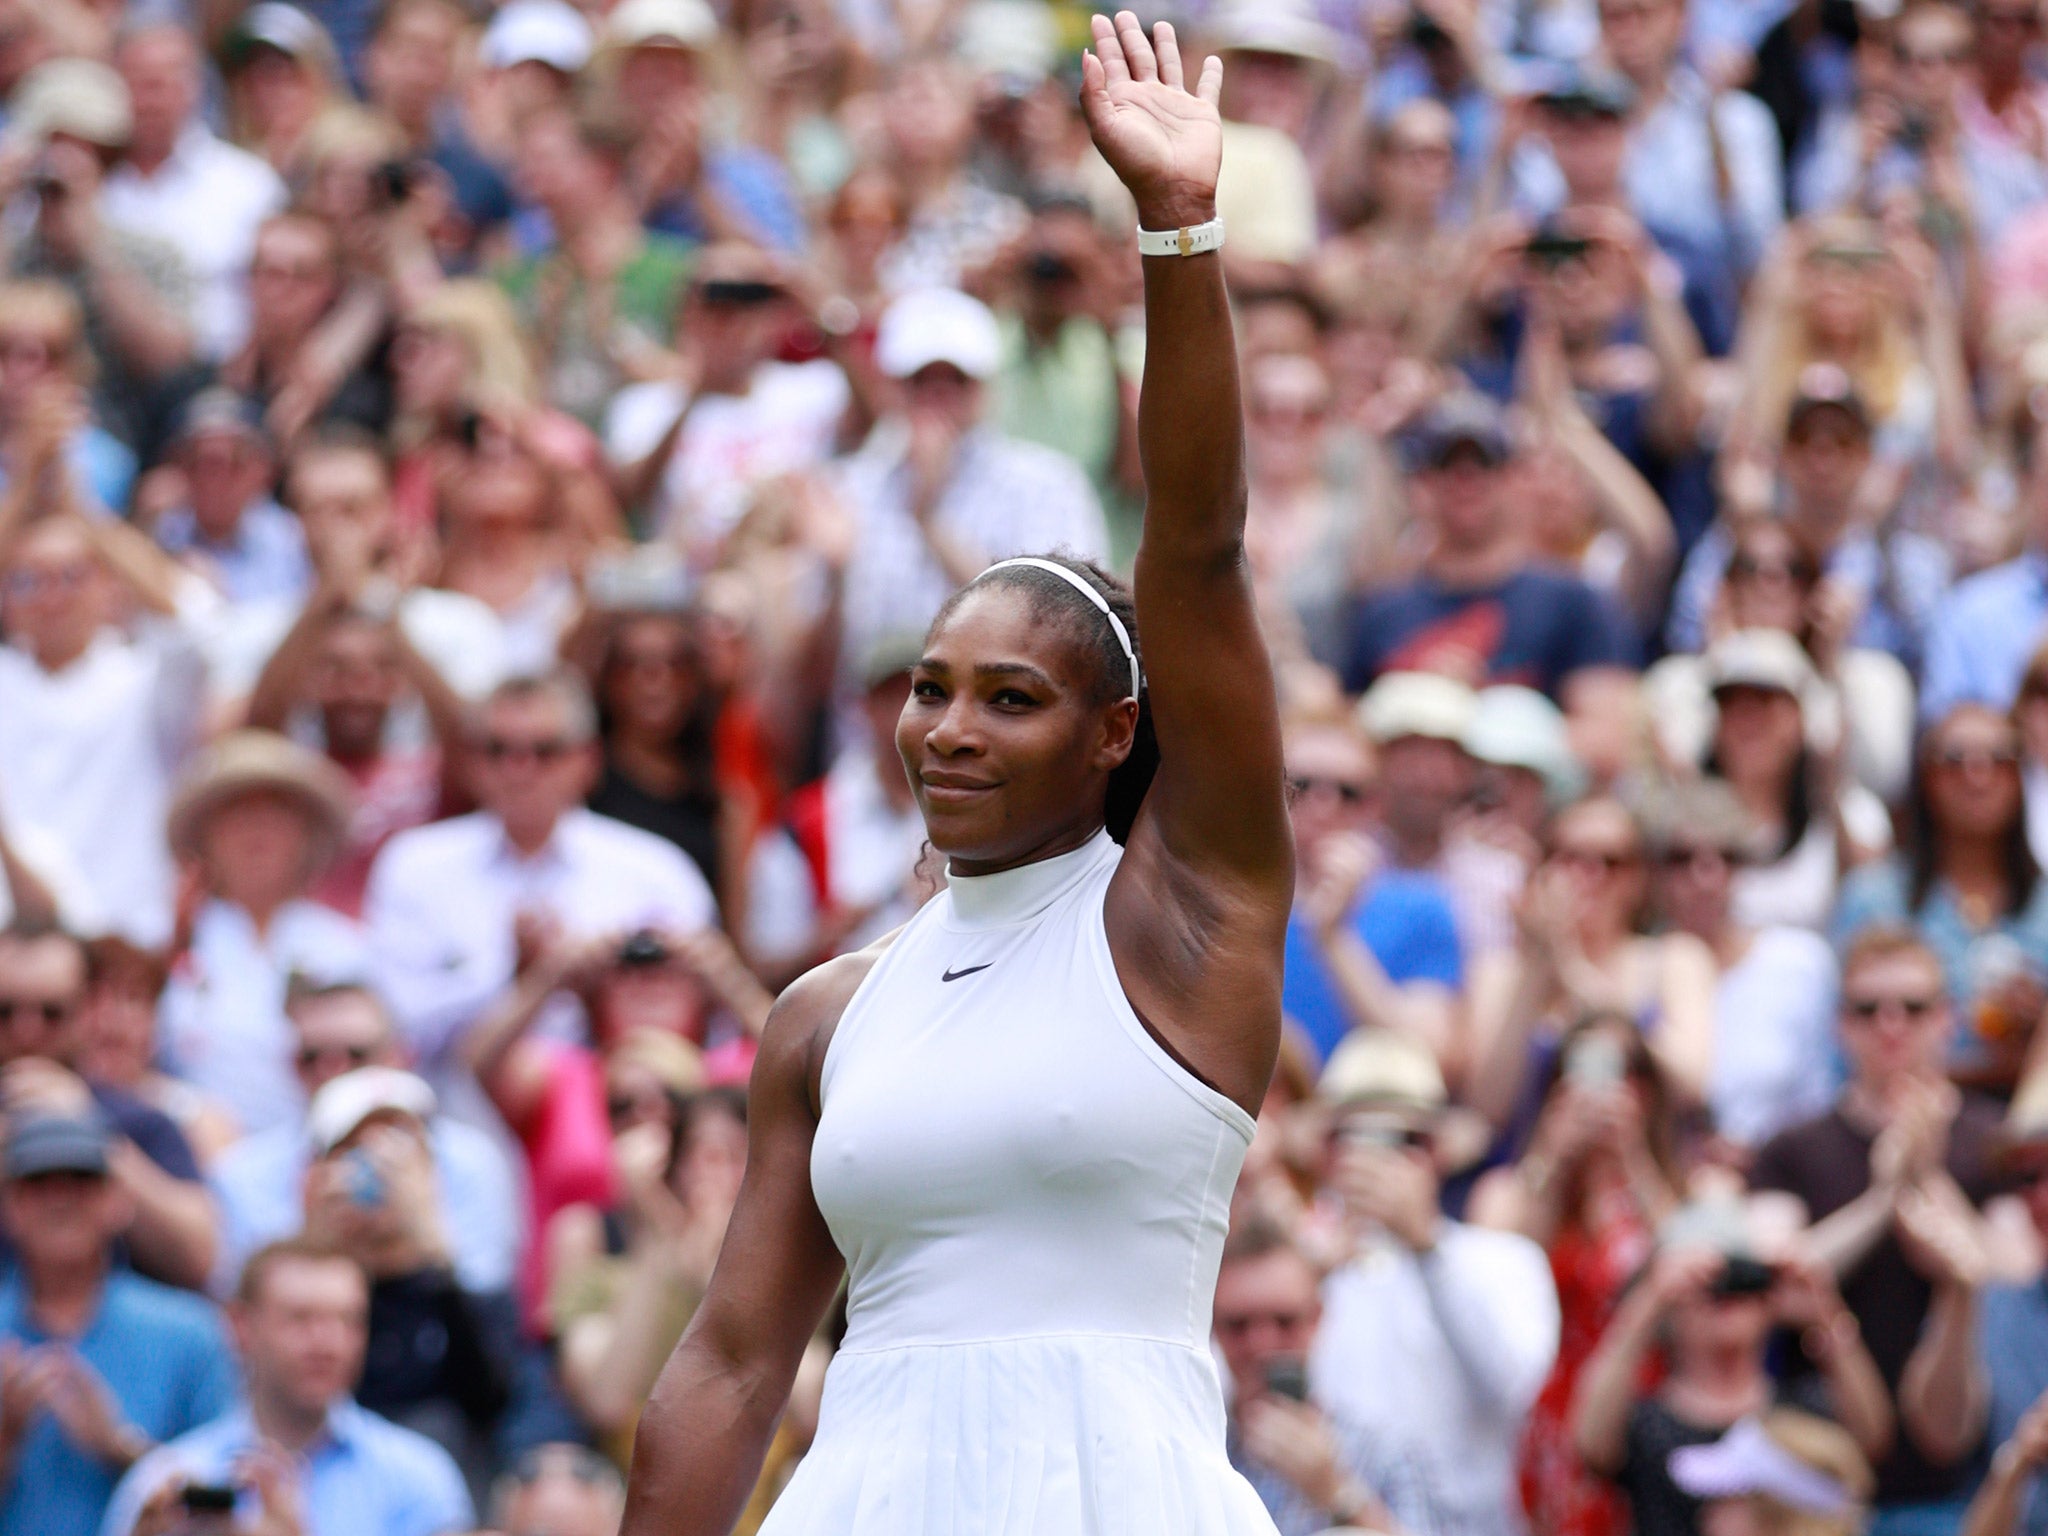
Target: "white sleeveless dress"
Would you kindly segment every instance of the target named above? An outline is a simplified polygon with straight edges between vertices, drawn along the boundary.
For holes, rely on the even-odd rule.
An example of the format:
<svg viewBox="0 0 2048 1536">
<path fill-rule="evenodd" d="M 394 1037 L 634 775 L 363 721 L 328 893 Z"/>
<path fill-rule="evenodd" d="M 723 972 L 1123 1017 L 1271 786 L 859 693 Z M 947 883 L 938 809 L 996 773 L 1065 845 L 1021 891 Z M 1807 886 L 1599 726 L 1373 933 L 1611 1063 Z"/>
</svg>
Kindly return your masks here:
<svg viewBox="0 0 2048 1536">
<path fill-rule="evenodd" d="M 761 1536 L 1273 1536 L 1275 1528 L 1255 1492 L 1227 1463 L 1222 1397 L 1209 1342 L 1211 1308 L 1230 1195 L 1254 1127 L 1251 1116 L 1181 1068 L 1149 1035 L 1125 998 L 1113 966 L 1103 921 L 1104 896 L 1122 850 L 1103 834 L 1078 851 L 989 877 L 952 877 L 883 954 L 846 1009 L 822 1066 L 823 1105 L 810 1167 L 816 1200 L 849 1266 L 849 1331 L 827 1374 L 818 1437 L 766 1521 Z"/>
</svg>

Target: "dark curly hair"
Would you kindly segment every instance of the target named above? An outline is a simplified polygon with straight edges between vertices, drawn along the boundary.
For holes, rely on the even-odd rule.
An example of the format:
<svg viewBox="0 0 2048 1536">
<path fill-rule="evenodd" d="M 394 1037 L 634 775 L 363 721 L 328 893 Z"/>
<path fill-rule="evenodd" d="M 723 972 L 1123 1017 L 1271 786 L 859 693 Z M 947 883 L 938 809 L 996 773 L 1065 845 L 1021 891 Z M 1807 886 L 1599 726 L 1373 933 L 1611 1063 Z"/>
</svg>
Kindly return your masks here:
<svg viewBox="0 0 2048 1536">
<path fill-rule="evenodd" d="M 1091 661 L 1091 703 L 1107 704 L 1128 696 L 1130 666 L 1115 632 L 1099 610 L 1062 578 L 1037 567 L 1018 565 L 987 571 L 955 593 L 936 615 L 930 630 L 935 633 L 968 593 L 995 585 L 1024 594 L 1034 621 L 1058 627 Z M 1125 844 L 1160 762 L 1147 691 L 1143 686 L 1143 643 L 1138 631 L 1134 596 L 1129 585 L 1094 562 L 1056 554 L 1041 557 L 1078 575 L 1103 597 L 1129 634 L 1140 664 L 1139 714 L 1130 754 L 1110 775 L 1104 809 L 1105 827 L 1116 842 Z"/>
</svg>

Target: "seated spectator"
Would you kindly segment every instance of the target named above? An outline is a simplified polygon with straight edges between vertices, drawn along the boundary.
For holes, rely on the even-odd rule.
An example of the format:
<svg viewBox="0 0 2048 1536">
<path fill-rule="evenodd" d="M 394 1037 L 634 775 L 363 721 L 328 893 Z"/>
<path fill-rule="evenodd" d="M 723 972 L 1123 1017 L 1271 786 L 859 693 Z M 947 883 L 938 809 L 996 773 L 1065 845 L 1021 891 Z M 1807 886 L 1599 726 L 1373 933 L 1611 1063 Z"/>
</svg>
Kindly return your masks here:
<svg viewBox="0 0 2048 1536">
<path fill-rule="evenodd" d="M 1943 1074 L 1956 1024 L 1937 955 L 1907 930 L 1867 929 L 1843 959 L 1839 1039 L 1851 1075 L 1832 1110 L 1776 1136 L 1758 1153 L 1750 1177 L 1758 1202 L 1804 1232 L 1803 1247 L 1835 1271 L 1844 1298 L 1898 1406 L 1900 1432 L 1889 1454 L 1877 1460 L 1879 1504 L 1937 1506 L 1939 1518 L 1959 1518 L 1983 1428 L 1980 1398 L 1971 1384 L 1976 1296 L 1986 1266 L 1980 1224 L 1972 1211 L 1994 1188 L 1990 1154 L 1999 1116 L 1988 1100 L 1959 1096 Z M 1921 1369 L 1908 1370 L 1916 1351 L 1923 1351 Z"/>
<path fill-rule="evenodd" d="M 837 446 L 853 402 L 846 374 L 830 357 L 795 363 L 776 360 L 777 350 L 799 317 L 788 264 L 755 247 L 726 242 L 703 251 L 692 271 L 675 320 L 675 348 L 683 363 L 680 377 L 633 385 L 617 392 L 605 419 L 605 452 L 617 469 L 629 508 L 645 508 L 644 526 L 700 554 L 716 549 L 734 530 L 758 489 L 777 476 L 816 469 Z"/>
<path fill-rule="evenodd" d="M 876 368 L 900 387 L 900 410 L 884 419 L 842 470 L 841 488 L 854 514 L 857 534 L 847 573 L 843 655 L 857 659 L 886 634 L 923 631 L 948 594 L 996 559 L 1048 550 L 1090 560 L 1107 554 L 1107 530 L 1092 488 L 1074 462 L 1052 449 L 1008 437 L 985 421 L 986 383 L 1000 367 L 1001 339 L 997 321 L 982 303 L 956 291 L 923 289 L 897 299 L 883 315 L 874 352 Z"/>
<path fill-rule="evenodd" d="M 1574 1441 L 1588 1468 L 1620 1486 L 1640 1536 L 1690 1536 L 1697 1531 L 1700 1501 L 1680 1488 L 1675 1476 L 1679 1448 L 1714 1443 L 1741 1421 L 1755 1417 L 1788 1400 L 1838 1420 L 1863 1456 L 1875 1460 L 1890 1448 L 1896 1431 L 1890 1394 L 1825 1264 L 1766 1262 L 1757 1255 L 1741 1225 L 1740 1206 L 1726 1209 L 1696 1205 L 1679 1214 L 1649 1268 L 1622 1303 L 1582 1375 L 1572 1411 Z M 1767 1349 L 1774 1326 L 1791 1330 L 1813 1375 L 1781 1385 L 1767 1370 Z M 1664 1378 L 1653 1395 L 1639 1395 L 1647 1358 L 1662 1340 Z"/>
<path fill-rule="evenodd" d="M 473 1292 L 455 1274 L 451 1224 L 430 1131 L 437 1106 L 431 1088 L 409 1072 L 371 1065 L 346 1072 L 323 1085 L 307 1108 L 305 1133 L 313 1158 L 304 1178 L 304 1239 L 331 1252 L 347 1253 L 364 1267 L 371 1281 L 367 1341 L 355 1394 L 361 1406 L 425 1435 L 453 1455 L 474 1488 L 485 1480 L 496 1421 L 508 1402 L 517 1328 L 508 1290 Z"/>
<path fill-rule="evenodd" d="M 1842 777 L 1838 739 L 1840 713 L 1797 642 L 1780 630 L 1731 632 L 1708 651 L 1702 669 L 1716 713 L 1703 767 L 1733 791 L 1752 827 L 1753 859 L 1735 876 L 1732 911 L 1737 919 L 1752 926 L 1790 926 L 1818 930 L 1827 925 L 1842 874 L 1891 846 L 1889 817 L 1868 791 Z"/>
<path fill-rule="evenodd" d="M 447 1213 L 450 1256 L 458 1281 L 471 1293 L 505 1291 L 512 1285 L 523 1236 L 513 1174 L 502 1147 L 485 1132 L 440 1113 L 425 1120 L 441 1208 Z M 248 1135 L 229 1148 L 208 1171 L 209 1183 L 220 1206 L 223 1232 L 213 1287 L 222 1295 L 231 1294 L 245 1259 L 264 1245 L 297 1234 L 304 1223 L 303 1187 L 311 1157 L 301 1116 Z M 391 1018 L 373 993 L 359 983 L 346 981 L 328 985 L 296 983 L 288 990 L 284 1007 L 293 1029 L 292 1063 L 303 1103 L 310 1104 L 330 1081 L 366 1066 L 397 1068 L 404 1065 Z"/>
<path fill-rule="evenodd" d="M 1755 848 L 1748 818 L 1727 786 L 1711 780 L 1673 788 L 1656 807 L 1652 841 L 1657 866 L 1656 901 L 1666 923 L 1705 942 L 1716 960 L 1713 1061 L 1705 1098 L 1717 1133 L 1741 1147 L 1758 1148 L 1774 1134 L 1821 1113 L 1834 1098 L 1837 1074 L 1834 1042 L 1838 966 L 1827 940 L 1809 930 L 1778 925 L 1750 929 L 1733 915 L 1736 879 Z"/>
<path fill-rule="evenodd" d="M 491 1527 L 505 1536 L 615 1536 L 624 1510 L 625 1484 L 620 1472 L 582 1445 L 555 1443 L 533 1448 L 497 1482 L 492 1496 Z"/>
<path fill-rule="evenodd" d="M 614 117 L 588 107 L 579 114 L 552 110 L 525 123 L 518 145 L 517 181 L 523 199 L 546 215 L 552 241 L 545 250 L 515 259 L 496 275 L 520 310 L 522 322 L 539 344 L 545 397 L 557 408 L 596 430 L 613 395 L 622 385 L 654 375 L 690 264 L 691 245 L 673 235 L 643 230 L 627 178 L 632 146 L 622 112 Z"/>
<path fill-rule="evenodd" d="M 132 475 L 136 464 L 128 449 L 153 447 L 161 392 L 192 362 L 191 281 L 182 256 L 161 231 L 127 230 L 105 217 L 104 172 L 129 138 L 132 122 L 128 89 L 116 72 L 89 58 L 59 58 L 34 70 L 9 98 L 9 136 L 36 151 L 33 209 L 10 207 L 10 229 L 0 237 L 0 265 L 15 277 L 48 279 L 68 290 L 83 328 L 77 363 L 91 362 L 76 375 L 91 386 L 94 413 L 127 447 L 120 447 L 91 427 L 78 446 L 91 448 L 94 476 L 85 482 L 104 507 L 123 510 L 126 490 L 111 478 Z"/>
<path fill-rule="evenodd" d="M 210 1168 L 221 1152 L 240 1137 L 241 1128 L 223 1104 L 164 1069 L 158 1054 L 159 1005 L 170 974 L 169 962 L 156 951 L 143 950 L 116 936 L 86 941 L 87 991 L 81 1012 L 76 1060 L 79 1072 L 89 1082 L 117 1089 L 167 1117 L 187 1142 L 201 1168 Z"/>
<path fill-rule="evenodd" d="M 172 444 L 185 493 L 182 501 L 160 515 L 153 530 L 161 547 L 210 581 L 230 603 L 302 599 L 311 583 L 311 570 L 299 521 L 277 504 L 270 494 L 274 465 L 268 437 L 253 407 L 229 390 L 207 390 L 186 403 Z"/>
<path fill-rule="evenodd" d="M 84 946 L 66 934 L 0 931 L 0 1076 L 11 1111 L 77 1115 L 97 1110 L 115 1137 L 109 1154 L 112 1173 L 134 1208 L 125 1238 L 135 1267 L 155 1279 L 195 1289 L 203 1285 L 215 1257 L 219 1225 L 189 1145 L 169 1116 L 119 1087 L 90 1075 L 80 1019 L 87 1000 L 88 965 Z"/>
<path fill-rule="evenodd" d="M 198 728 L 205 673 L 197 648 L 198 626 L 212 602 L 202 583 L 180 572 L 144 535 L 116 520 L 78 516 L 67 470 L 55 467 L 63 414 L 48 402 L 13 494 L 0 496 L 0 582 L 8 640 L 0 659 L 0 790 L 9 818 L 38 827 L 63 846 L 88 888 L 94 909 L 112 929 L 143 945 L 162 945 L 171 937 L 173 866 L 162 832 L 171 782 Z M 141 610 L 131 630 L 115 627 L 126 609 Z"/>
<path fill-rule="evenodd" d="M 634 1430 L 659 1370 L 701 1301 L 724 1238 L 746 1164 L 746 1106 L 738 1090 L 716 1088 L 685 1097 L 672 1124 L 658 1119 L 636 1124 L 614 1115 L 611 1148 L 619 1199 L 616 1211 L 570 1206 L 551 1223 L 549 1236 L 556 1258 L 548 1313 L 557 1338 L 563 1384 L 571 1399 L 621 1467 L 629 1463 Z"/>
<path fill-rule="evenodd" d="M 190 938 L 161 1004 L 162 1051 L 177 1073 L 226 1105 L 246 1131 L 262 1130 L 294 1119 L 300 1106 L 290 1073 L 290 1027 L 285 1018 L 286 987 L 295 974 L 326 982 L 363 975 L 369 964 L 358 926 L 306 897 L 314 879 L 339 846 L 351 809 L 341 773 L 321 756 L 272 733 L 251 730 L 227 734 L 198 758 L 181 784 L 168 821 L 173 852 L 195 869 L 202 899 L 191 921 Z"/>
<path fill-rule="evenodd" d="M 551 945 L 607 939 L 613 945 L 642 928 L 680 937 L 695 934 L 715 921 L 715 905 L 708 883 L 673 844 L 580 807 L 599 774 L 595 707 L 581 682 L 566 671 L 505 682 L 483 704 L 465 756 L 481 810 L 466 816 L 401 833 L 388 842 L 372 869 L 364 912 L 383 994 L 391 1004 L 403 1036 L 428 1078 L 460 1076 L 460 1044 L 477 1019 Z"/>
<path fill-rule="evenodd" d="M 1393 867 L 1435 876 L 1450 894 L 1463 958 L 1470 965 L 1514 942 L 1514 908 L 1537 850 L 1466 834 L 1469 824 L 1461 824 L 1475 792 L 1479 769 L 1465 743 L 1477 719 L 1477 697 L 1464 683 L 1430 673 L 1397 671 L 1378 679 L 1359 702 L 1357 719 L 1378 754 L 1380 834 Z"/>
<path fill-rule="evenodd" d="M 2048 986 L 2048 887 L 2028 845 L 2022 797 L 2018 732 L 2008 720 L 1979 705 L 1961 704 L 1923 734 L 1906 820 L 1908 845 L 1889 860 L 1857 870 L 1845 883 L 1835 919 L 1836 942 L 1847 945 L 1871 925 L 1911 923 L 1940 960 L 1958 1024 L 1948 1068 L 1959 1082 L 2008 1092 L 2016 1081 Z"/>
<path fill-rule="evenodd" d="M 1456 1004 L 1464 972 L 1455 921 L 1447 894 L 1431 875 L 1387 866 L 1386 857 L 1371 837 L 1374 770 L 1370 747 L 1353 721 L 1341 716 L 1292 720 L 1284 733 L 1290 816 L 1296 844 L 1297 896 L 1289 930 L 1284 1011 L 1305 1031 L 1319 1058 L 1327 1059 L 1350 1029 L 1390 1029 L 1419 1041 L 1441 1060 L 1453 1051 Z"/>
<path fill-rule="evenodd" d="M 117 1244 L 135 1209 L 112 1170 L 113 1139 L 90 1106 L 81 1114 L 10 1113 L 0 1157 L 0 1216 L 16 1262 L 0 1294 L 0 1385 L 6 1388 L 0 1414 L 0 1528 L 55 1536 L 94 1536 L 121 1475 L 159 1442 L 182 1435 L 226 1410 L 235 1393 L 231 1368 L 217 1315 L 204 1301 L 141 1278 L 118 1264 Z"/>
<path fill-rule="evenodd" d="M 1587 1013 L 1610 1012 L 1635 1020 L 1648 1048 L 1678 1095 L 1698 1097 L 1713 1071 L 1712 956 L 1698 939 L 1686 933 L 1647 934 L 1649 879 L 1647 848 L 1637 817 L 1618 801 L 1593 795 L 1559 813 L 1551 825 L 1546 859 L 1533 876 L 1517 913 L 1521 933 L 1516 947 L 1479 960 L 1471 984 L 1466 1100 L 1501 1129 L 1522 1125 L 1534 1107 L 1529 1094 L 1566 1029 Z"/>
<path fill-rule="evenodd" d="M 1253 1483 L 1282 1536 L 1313 1536 L 1334 1522 L 1388 1532 L 1423 1533 L 1435 1529 L 1431 1492 L 1411 1467 L 1383 1458 L 1372 1436 L 1348 1426 L 1316 1402 L 1307 1372 L 1323 1311 L 1317 1269 L 1279 1227 L 1254 1219 L 1234 1229 L 1224 1249 L 1218 1277 L 1213 1329 L 1227 1377 L 1230 1460 Z"/>
<path fill-rule="evenodd" d="M 356 1259 L 297 1239 L 265 1247 L 245 1267 L 230 1316 L 243 1382 L 242 1403 L 143 1457 L 121 1482 L 102 1528 L 103 1536 L 135 1536 L 146 1520 L 175 1508 L 183 1488 L 241 1483 L 237 1500 L 259 1521 L 311 1519 L 316 1536 L 437 1536 L 471 1529 L 474 1510 L 456 1466 L 436 1444 L 357 1405 L 348 1393 L 361 1374 L 368 1333 L 370 1284 Z"/>
<path fill-rule="evenodd" d="M 1342 1201 L 1354 1253 L 1323 1284 L 1323 1322 L 1308 1363 L 1318 1402 L 1333 1416 L 1373 1437 L 1384 1457 L 1411 1467 L 1435 1497 L 1437 1531 L 1475 1536 L 1521 1529 L 1513 1466 L 1523 1426 L 1558 1348 L 1558 1303 L 1541 1249 L 1522 1236 L 1464 1225 L 1442 1215 L 1432 1144 L 1448 1098 L 1434 1061 L 1419 1046 L 1358 1034 L 1331 1060 L 1317 1090 L 1339 1121 L 1329 1181 Z M 1355 1136 L 1345 1133 L 1354 1115 L 1362 1121 Z"/>
<path fill-rule="evenodd" d="M 113 60 L 127 86 L 132 104 L 132 127 L 123 158 L 107 179 L 103 201 L 109 221 L 124 229 L 171 240 L 181 254 L 198 294 L 193 321 L 200 359 L 215 362 L 234 353 L 249 338 L 250 314 L 246 277 L 260 223 L 285 205 L 287 191 L 278 175 L 260 159 L 215 137 L 201 113 L 204 60 L 192 35 L 167 21 L 124 34 Z"/>
<path fill-rule="evenodd" d="M 1671 1457 L 1670 1472 L 1681 1493 L 1702 1502 L 1698 1528 L 1722 1536 L 1787 1536 L 1796 1530 L 1810 1536 L 1863 1536 L 1874 1479 L 1868 1459 L 1842 1427 L 1794 1408 L 1782 1408 L 1740 1423 L 1712 1445 L 1682 1448 Z"/>
<path fill-rule="evenodd" d="M 1514 451 L 1497 407 L 1472 395 L 1439 405 L 1420 429 L 1409 489 L 1417 515 L 1435 536 L 1419 575 L 1412 581 L 1362 597 L 1354 610 L 1344 677 L 1347 691 L 1359 692 L 1386 671 L 1442 671 L 1476 686 L 1492 682 L 1524 682 L 1562 704 L 1582 740 L 1611 745 L 1616 716 L 1632 701 L 1637 646 L 1621 613 L 1577 579 L 1530 563 L 1513 519 Z M 1603 763 L 1588 751 L 1589 766 Z"/>
<path fill-rule="evenodd" d="M 1533 1408 L 1519 1454 L 1520 1491 L 1534 1531 L 1610 1533 L 1622 1530 L 1626 1512 L 1616 1493 L 1583 1465 L 1571 1437 L 1572 1404 L 1585 1366 L 1600 1343 L 1627 1288 L 1651 1253 L 1655 1234 L 1681 1199 L 1677 1107 L 1634 1023 L 1616 1014 L 1590 1014 L 1567 1031 L 1549 1074 L 1527 1151 L 1516 1164 L 1487 1172 L 1475 1187 L 1468 1215 L 1475 1225 L 1520 1233 L 1545 1248 L 1560 1307 L 1560 1343 L 1556 1361 Z"/>
</svg>

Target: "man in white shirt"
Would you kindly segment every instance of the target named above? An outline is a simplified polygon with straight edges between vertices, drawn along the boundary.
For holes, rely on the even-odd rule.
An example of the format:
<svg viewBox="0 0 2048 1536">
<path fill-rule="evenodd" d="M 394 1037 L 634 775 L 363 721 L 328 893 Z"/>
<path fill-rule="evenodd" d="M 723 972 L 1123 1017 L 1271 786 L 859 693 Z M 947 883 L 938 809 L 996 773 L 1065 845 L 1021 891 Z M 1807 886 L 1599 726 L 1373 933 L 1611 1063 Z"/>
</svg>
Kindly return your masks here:
<svg viewBox="0 0 2048 1536">
<path fill-rule="evenodd" d="M 0 609 L 9 643 L 0 649 L 0 792 L 10 823 L 34 827 L 60 844 L 88 888 L 89 906 L 123 936 L 148 947 L 170 939 L 174 872 L 163 832 L 169 788 L 199 720 L 204 674 L 192 631 L 214 600 L 201 581 L 180 571 L 144 536 L 114 519 L 80 517 L 68 469 L 59 461 L 63 428 L 53 411 L 48 429 L 23 448 L 21 474 L 0 501 Z M 114 626 L 124 605 L 141 611 L 131 634 Z"/>
<path fill-rule="evenodd" d="M 197 287 L 195 326 L 200 356 L 217 361 L 235 351 L 246 338 L 248 315 L 246 276 L 259 224 L 287 203 L 287 190 L 278 175 L 260 158 L 219 140 L 198 116 L 202 90 L 202 60 L 191 35 L 182 27 L 166 24 L 141 28 L 123 38 L 114 59 L 132 98 L 132 130 L 125 157 L 106 179 L 101 203 L 109 220 L 119 228 L 168 240 L 179 250 Z"/>
<path fill-rule="evenodd" d="M 841 483 L 859 530 L 847 575 L 844 657 L 861 658 L 884 636 L 907 631 L 921 634 L 946 598 L 997 558 L 1054 551 L 1085 559 L 1106 559 L 1108 537 L 1099 501 L 1079 464 L 1054 450 L 1008 437 L 984 423 L 986 382 L 1001 366 L 1002 342 L 996 319 L 982 303 L 953 289 L 926 289 L 905 294 L 891 304 L 880 322 L 874 359 L 882 374 L 899 382 L 901 404 L 843 469 Z"/>
<path fill-rule="evenodd" d="M 482 811 L 400 833 L 387 844 L 372 867 L 364 914 L 379 967 L 380 986 L 423 1073 L 454 1086 L 459 1042 L 478 1014 L 555 935 L 625 938 L 642 928 L 687 935 L 717 921 L 713 895 L 693 863 L 674 844 L 581 807 L 599 769 L 594 705 L 579 678 L 561 673 L 507 680 L 485 700 L 468 753 L 471 781 Z M 575 1012 L 567 1000 L 543 1028 L 573 1028 Z"/>
<path fill-rule="evenodd" d="M 1385 1452 L 1419 1467 L 1444 1536 L 1505 1536 L 1522 1528 L 1515 1478 L 1516 1455 L 1525 1420 L 1554 1362 L 1559 1340 L 1559 1306 L 1548 1262 L 1541 1248 L 1520 1235 L 1465 1226 L 1442 1215 L 1435 1153 L 1448 1099 L 1431 1053 L 1409 1040 L 1381 1032 L 1355 1032 L 1333 1055 L 1318 1090 L 1335 1107 L 1334 1178 L 1357 1242 L 1352 1257 L 1325 1280 L 1323 1322 L 1310 1356 L 1310 1378 L 1323 1405 L 1376 1438 Z"/>
</svg>

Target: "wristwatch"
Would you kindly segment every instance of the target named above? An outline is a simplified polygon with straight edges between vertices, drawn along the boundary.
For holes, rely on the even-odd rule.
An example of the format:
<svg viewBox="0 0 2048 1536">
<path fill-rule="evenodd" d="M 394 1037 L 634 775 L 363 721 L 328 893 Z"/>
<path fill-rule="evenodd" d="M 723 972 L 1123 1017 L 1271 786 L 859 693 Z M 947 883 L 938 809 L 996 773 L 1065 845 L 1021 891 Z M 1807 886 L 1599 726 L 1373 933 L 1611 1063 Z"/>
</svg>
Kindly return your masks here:
<svg viewBox="0 0 2048 1536">
<path fill-rule="evenodd" d="M 1138 245 L 1141 256 L 1191 256 L 1219 250 L 1224 246 L 1224 220 L 1219 216 L 1198 225 L 1182 227 L 1176 230 L 1152 231 L 1141 227 L 1138 231 Z"/>
</svg>

